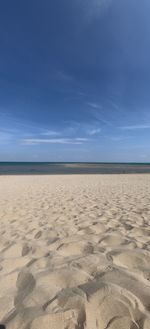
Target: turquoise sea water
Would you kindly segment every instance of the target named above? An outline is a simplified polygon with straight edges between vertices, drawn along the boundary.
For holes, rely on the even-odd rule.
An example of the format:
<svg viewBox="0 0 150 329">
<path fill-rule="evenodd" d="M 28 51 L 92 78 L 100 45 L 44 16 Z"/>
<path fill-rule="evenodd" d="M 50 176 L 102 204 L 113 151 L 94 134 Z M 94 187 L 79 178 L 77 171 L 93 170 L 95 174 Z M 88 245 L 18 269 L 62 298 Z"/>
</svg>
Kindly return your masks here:
<svg viewBox="0 0 150 329">
<path fill-rule="evenodd" d="M 108 174 L 143 173 L 150 173 L 150 163 L 78 163 L 54 162 L 0 162 L 0 175 L 13 175 L 13 174 L 17 175 L 21 174 L 25 175 L 38 174 L 44 175 L 49 174 Z"/>
</svg>

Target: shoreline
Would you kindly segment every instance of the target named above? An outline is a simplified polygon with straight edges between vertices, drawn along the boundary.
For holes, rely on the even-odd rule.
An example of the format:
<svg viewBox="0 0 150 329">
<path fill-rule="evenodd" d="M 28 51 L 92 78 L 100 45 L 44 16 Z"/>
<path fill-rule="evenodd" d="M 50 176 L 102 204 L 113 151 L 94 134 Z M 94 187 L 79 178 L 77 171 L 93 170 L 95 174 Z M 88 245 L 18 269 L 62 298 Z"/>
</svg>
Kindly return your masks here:
<svg viewBox="0 0 150 329">
<path fill-rule="evenodd" d="M 29 175 L 27 174 L 34 175 L 74 175 L 81 174 L 79 175 L 86 174 L 92 175 L 101 174 L 141 174 L 150 173 L 150 164 L 137 164 L 131 163 L 133 164 L 125 163 L 127 164 L 121 163 L 93 163 L 0 163 L 0 175 Z"/>
</svg>

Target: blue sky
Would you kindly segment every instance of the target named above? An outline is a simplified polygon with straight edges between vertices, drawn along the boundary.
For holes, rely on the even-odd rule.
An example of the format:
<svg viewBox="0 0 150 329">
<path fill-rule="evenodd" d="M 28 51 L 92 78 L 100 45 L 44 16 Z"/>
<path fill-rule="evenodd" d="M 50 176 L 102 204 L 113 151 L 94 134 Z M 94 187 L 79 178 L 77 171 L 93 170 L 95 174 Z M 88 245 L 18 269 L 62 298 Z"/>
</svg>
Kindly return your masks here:
<svg viewBox="0 0 150 329">
<path fill-rule="evenodd" d="M 150 23 L 149 17 L 150 9 L 150 0 L 122 0 L 28 0 L 24 1 L 16 0 L 4 0 L 0 6 L 0 161 L 134 161 L 145 162 L 150 161 Z"/>
</svg>

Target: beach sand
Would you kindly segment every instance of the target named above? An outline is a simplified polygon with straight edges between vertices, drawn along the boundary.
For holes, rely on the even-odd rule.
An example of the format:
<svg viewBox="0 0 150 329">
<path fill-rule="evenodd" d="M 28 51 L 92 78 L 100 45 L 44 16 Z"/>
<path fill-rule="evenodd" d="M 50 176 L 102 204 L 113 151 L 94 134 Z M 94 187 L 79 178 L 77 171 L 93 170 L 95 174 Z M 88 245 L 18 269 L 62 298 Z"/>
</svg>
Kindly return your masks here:
<svg viewBox="0 0 150 329">
<path fill-rule="evenodd" d="M 150 190 L 150 175 L 145 174 L 141 175 L 105 175 L 15 176 L 0 176 L 0 323 L 8 329 L 150 329 Z"/>
</svg>

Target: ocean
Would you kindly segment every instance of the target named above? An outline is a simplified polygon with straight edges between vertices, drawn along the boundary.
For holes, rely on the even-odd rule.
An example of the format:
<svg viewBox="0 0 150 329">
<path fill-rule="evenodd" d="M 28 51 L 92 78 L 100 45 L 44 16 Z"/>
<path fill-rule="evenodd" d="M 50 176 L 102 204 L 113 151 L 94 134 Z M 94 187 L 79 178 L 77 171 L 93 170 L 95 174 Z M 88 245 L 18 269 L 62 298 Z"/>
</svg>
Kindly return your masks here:
<svg viewBox="0 0 150 329">
<path fill-rule="evenodd" d="M 142 173 L 150 173 L 150 163 L 98 163 L 64 162 L 0 162 L 0 175 L 44 175 L 67 174 L 121 174 Z"/>
</svg>

